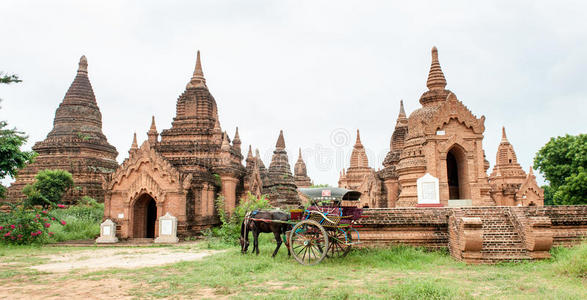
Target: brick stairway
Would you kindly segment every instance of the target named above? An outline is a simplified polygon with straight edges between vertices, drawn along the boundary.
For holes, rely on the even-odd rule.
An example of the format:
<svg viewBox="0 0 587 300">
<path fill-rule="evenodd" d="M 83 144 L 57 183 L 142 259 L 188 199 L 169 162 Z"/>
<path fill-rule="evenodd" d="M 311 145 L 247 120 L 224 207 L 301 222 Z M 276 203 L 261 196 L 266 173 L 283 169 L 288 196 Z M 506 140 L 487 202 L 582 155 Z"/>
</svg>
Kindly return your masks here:
<svg viewBox="0 0 587 300">
<path fill-rule="evenodd" d="M 493 263 L 501 261 L 515 261 L 530 260 L 531 258 L 524 246 L 520 236 L 513 224 L 508 213 L 509 208 L 499 207 L 479 207 L 477 208 L 467 208 L 463 210 L 466 217 L 480 217 L 483 223 L 483 243 L 481 252 L 483 262 L 488 263 Z"/>
</svg>

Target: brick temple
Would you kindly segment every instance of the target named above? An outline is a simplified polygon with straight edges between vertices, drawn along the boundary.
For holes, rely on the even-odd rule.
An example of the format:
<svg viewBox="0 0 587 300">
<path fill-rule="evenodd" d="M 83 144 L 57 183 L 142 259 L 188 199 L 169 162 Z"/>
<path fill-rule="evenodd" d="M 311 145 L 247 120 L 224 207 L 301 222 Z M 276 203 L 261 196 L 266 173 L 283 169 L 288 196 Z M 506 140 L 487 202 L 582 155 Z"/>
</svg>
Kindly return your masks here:
<svg viewBox="0 0 587 300">
<path fill-rule="evenodd" d="M 102 131 L 102 117 L 88 75 L 88 63 L 86 57 L 82 56 L 79 62 L 77 74 L 56 111 L 52 129 L 44 140 L 36 143 L 32 148 L 38 155 L 33 162 L 18 172 L 17 180 L 8 188 L 7 201 L 16 202 L 24 198 L 22 191 L 25 185 L 33 183 L 35 175 L 41 170 L 50 169 L 60 169 L 69 171 L 73 176 L 75 188 L 71 189 L 63 198 L 64 203 L 73 203 L 77 201 L 83 196 L 89 196 L 99 201 L 103 201 L 105 192 L 103 186 L 104 178 L 118 167 L 116 160 L 118 153 L 114 147 L 110 145 Z"/>
<path fill-rule="evenodd" d="M 441 68 L 438 57 L 438 51 L 435 46 L 432 50 L 432 61 L 427 81 L 427 90 L 419 99 L 421 106 L 407 117 L 402 102 L 390 143 L 390 149 L 383 163 L 383 169 L 376 171 L 368 166 L 368 162 L 357 130 L 357 140 L 351 156 L 350 167 L 341 171 L 339 187 L 354 189 L 362 193 L 360 205 L 364 207 L 413 207 L 417 205 L 417 180 L 428 173 L 439 179 L 440 205 L 447 207 L 452 200 L 462 200 L 470 206 L 542 206 L 544 200 L 543 191 L 537 184 L 531 169 L 527 174 L 517 162 L 516 155 L 503 130 L 503 137 L 498 149 L 496 164 L 490 176 L 486 176 L 489 165 L 482 147 L 485 117 L 477 117 L 459 100 L 455 94 L 446 88 L 447 82 Z"/>
<path fill-rule="evenodd" d="M 119 225 L 118 234 L 121 238 L 151 238 L 156 236 L 158 218 L 169 213 L 178 219 L 178 235 L 183 236 L 195 234 L 218 223 L 218 213 L 215 202 L 219 195 L 224 198 L 224 211 L 231 214 L 240 200 L 249 193 L 256 196 L 267 193 L 272 204 L 276 206 L 296 206 L 300 203 L 286 153 L 283 132 L 280 132 L 271 164 L 267 171 L 258 153 L 254 158 L 251 146 L 245 159 L 246 167 L 242 163 L 241 140 L 237 127 L 233 140 L 222 130 L 219 119 L 217 103 L 207 87 L 198 51 L 195 70 L 184 92 L 179 96 L 176 106 L 176 115 L 170 128 L 158 133 L 153 117 L 146 139 L 139 148 L 135 135 L 129 152 L 129 156 L 106 182 L 105 218 L 109 218 Z"/>
</svg>

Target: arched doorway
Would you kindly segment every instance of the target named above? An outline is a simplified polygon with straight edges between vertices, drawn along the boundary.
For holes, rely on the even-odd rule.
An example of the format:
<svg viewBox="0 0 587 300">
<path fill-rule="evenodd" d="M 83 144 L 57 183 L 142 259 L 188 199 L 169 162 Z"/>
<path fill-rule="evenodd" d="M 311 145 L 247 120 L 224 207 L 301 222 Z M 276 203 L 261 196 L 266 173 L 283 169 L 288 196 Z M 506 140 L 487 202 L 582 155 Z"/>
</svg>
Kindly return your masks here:
<svg viewBox="0 0 587 300">
<path fill-rule="evenodd" d="M 146 194 L 142 194 L 136 199 L 133 209 L 133 238 L 155 238 L 155 228 L 157 217 L 157 209 L 156 202 L 150 195 Z"/>
<path fill-rule="evenodd" d="M 458 147 L 453 147 L 447 154 L 446 160 L 447 174 L 447 179 L 449 191 L 449 199 L 466 199 L 469 195 L 468 191 L 466 158 L 463 150 Z"/>
</svg>

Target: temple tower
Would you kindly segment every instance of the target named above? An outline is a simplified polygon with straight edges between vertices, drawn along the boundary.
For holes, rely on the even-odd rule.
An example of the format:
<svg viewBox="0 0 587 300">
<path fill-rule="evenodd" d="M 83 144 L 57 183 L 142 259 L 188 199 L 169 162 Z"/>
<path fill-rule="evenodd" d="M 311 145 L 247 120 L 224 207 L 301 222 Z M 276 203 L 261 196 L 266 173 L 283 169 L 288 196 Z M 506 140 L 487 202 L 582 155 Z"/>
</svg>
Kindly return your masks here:
<svg viewBox="0 0 587 300">
<path fill-rule="evenodd" d="M 178 219 L 178 232 L 180 236 L 192 235 L 219 222 L 215 200 L 222 195 L 224 199 L 224 211 L 229 214 L 233 212 L 244 192 L 246 169 L 242 164 L 241 143 L 238 130 L 232 143 L 227 133 L 222 131 L 218 117 L 217 103 L 206 85 L 199 52 L 198 50 L 194 72 L 184 91 L 176 101 L 176 114 L 169 129 L 161 131 L 160 138 L 153 118 L 145 142 L 129 156 L 111 177 L 108 183 L 108 196 L 105 205 L 105 216 L 120 225 L 119 236 L 123 238 L 157 237 L 158 218 L 169 213 Z"/>
<path fill-rule="evenodd" d="M 302 156 L 301 147 L 299 150 L 299 154 L 298 159 L 294 167 L 294 179 L 295 183 L 298 188 L 304 188 L 312 186 L 312 182 L 310 178 L 308 177 L 307 172 L 306 166 Z"/>
<path fill-rule="evenodd" d="M 353 148 L 350 159 L 350 165 L 348 169 L 342 171 L 343 175 L 339 179 L 339 187 L 352 190 L 356 190 L 362 183 L 363 179 L 366 175 L 371 173 L 372 169 L 368 164 L 368 159 L 364 147 L 361 142 L 359 129 L 357 129 L 356 141 Z"/>
<path fill-rule="evenodd" d="M 489 195 L 489 185 L 486 172 L 488 167 L 482 147 L 485 117 L 477 118 L 457 98 L 455 94 L 445 88 L 447 83 L 439 62 L 437 48 L 432 47 L 432 61 L 427 82 L 428 91 L 423 94 L 419 101 L 422 107 L 412 112 L 408 119 L 408 130 L 397 168 L 401 190 L 396 206 L 415 206 L 417 202 L 417 179 L 428 173 L 438 178 L 440 182 L 440 203 L 446 206 L 451 199 L 470 200 L 472 205 L 494 205 Z"/>
<path fill-rule="evenodd" d="M 489 177 L 489 181 L 491 185 L 491 195 L 497 205 L 508 206 L 516 206 L 523 203 L 522 199 L 517 197 L 520 187 L 528 180 L 530 176 L 526 174 L 518 162 L 514 149 L 507 138 L 505 128 L 502 126 L 502 138 L 496 154 L 496 163 Z M 541 205 L 539 200 L 534 199 L 534 205 Z"/>
<path fill-rule="evenodd" d="M 289 163 L 282 129 L 280 133 L 273 153 L 272 160 L 268 169 L 268 180 L 263 182 L 263 189 L 265 193 L 267 193 L 272 205 L 281 207 L 290 206 L 296 206 L 300 204 L 300 200 L 297 194 L 297 188 L 294 181 Z"/>
<path fill-rule="evenodd" d="M 404 147 L 405 138 L 408 132 L 408 117 L 407 119 L 402 99 L 400 102 L 400 109 L 393 134 L 390 141 L 390 149 L 383 162 L 384 168 L 378 172 L 379 176 L 383 181 L 384 185 L 385 197 L 386 200 L 385 207 L 394 207 L 398 199 L 400 190 L 399 187 L 398 175 L 396 169 L 398 162 L 399 162 L 401 153 Z"/>
<path fill-rule="evenodd" d="M 73 176 L 75 188 L 71 189 L 62 199 L 65 203 L 74 203 L 83 196 L 89 196 L 101 202 L 104 200 L 104 191 L 102 185 L 104 181 L 104 176 L 114 171 L 118 166 L 116 159 L 118 153 L 114 147 L 108 143 L 107 139 L 102 132 L 102 117 L 88 75 L 88 63 L 86 57 L 82 56 L 79 62 L 77 73 L 63 100 L 56 111 L 52 129 L 44 140 L 36 143 L 32 148 L 38 154 L 34 162 L 20 171 L 15 181 L 8 190 L 7 197 L 8 201 L 17 201 L 24 198 L 22 190 L 25 185 L 34 182 L 34 177 L 39 171 L 47 169 L 61 169 L 70 172 Z"/>
</svg>

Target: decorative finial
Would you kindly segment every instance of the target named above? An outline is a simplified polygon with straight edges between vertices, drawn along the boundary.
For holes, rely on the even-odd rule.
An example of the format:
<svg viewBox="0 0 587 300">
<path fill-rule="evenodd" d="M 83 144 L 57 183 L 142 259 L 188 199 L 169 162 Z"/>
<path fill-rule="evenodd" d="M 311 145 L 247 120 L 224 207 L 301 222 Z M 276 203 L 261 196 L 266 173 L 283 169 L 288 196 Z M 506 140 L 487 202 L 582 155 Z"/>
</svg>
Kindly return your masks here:
<svg viewBox="0 0 587 300">
<path fill-rule="evenodd" d="M 252 151 L 252 147 L 250 144 L 249 147 L 247 157 L 247 161 L 248 159 L 252 159 L 253 157 Z"/>
<path fill-rule="evenodd" d="M 87 72 L 87 68 L 88 64 L 87 59 L 85 56 L 86 55 L 82 55 L 79 62 L 78 72 Z"/>
<path fill-rule="evenodd" d="M 406 115 L 404 107 L 403 100 L 400 100 L 400 108 L 399 117 L 406 117 Z"/>
<path fill-rule="evenodd" d="M 533 170 L 532 166 L 530 166 L 529 171 L 529 176 L 533 176 Z"/>
<path fill-rule="evenodd" d="M 154 131 L 156 132 L 157 130 L 155 122 L 155 118 L 153 114 L 152 118 L 152 122 L 150 127 L 150 131 Z"/>
<path fill-rule="evenodd" d="M 276 149 L 285 149 L 285 143 L 283 134 L 283 130 L 280 130 L 280 132 L 276 145 Z"/>
<path fill-rule="evenodd" d="M 360 135 L 359 129 L 357 129 L 356 144 L 356 145 L 360 145 L 361 144 Z"/>
<path fill-rule="evenodd" d="M 506 134 L 505 128 L 506 127 L 502 126 L 502 137 L 501 142 L 508 142 Z"/>
<path fill-rule="evenodd" d="M 205 80 L 202 68 L 200 56 L 200 52 L 198 49 L 197 53 L 197 57 L 195 69 L 192 77 L 190 81 L 187 86 L 188 88 L 191 87 L 206 87 L 206 80 Z"/>
<path fill-rule="evenodd" d="M 138 149 L 138 145 L 137 140 L 136 131 L 133 136 L 133 141 L 131 147 L 131 149 Z"/>
<path fill-rule="evenodd" d="M 238 127 L 237 125 L 235 135 L 233 141 L 233 143 L 237 141 L 240 143 L 240 139 Z"/>
<path fill-rule="evenodd" d="M 427 87 L 431 90 L 441 90 L 445 88 L 447 83 L 438 60 L 438 51 L 435 45 L 432 49 L 432 61 L 427 82 Z"/>
<path fill-rule="evenodd" d="M 299 158 L 297 159 L 302 160 L 303 158 L 302 157 L 301 146 L 299 149 Z"/>
</svg>

